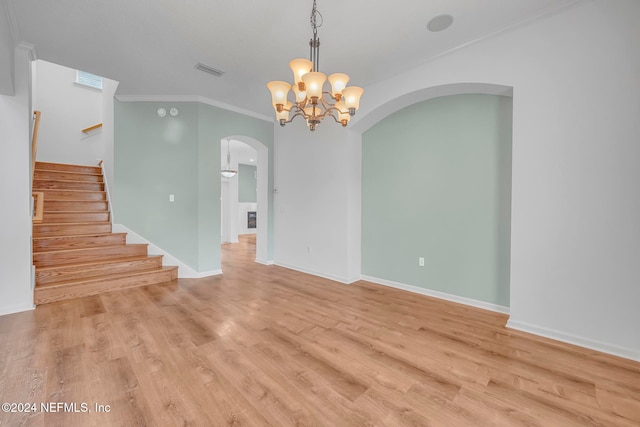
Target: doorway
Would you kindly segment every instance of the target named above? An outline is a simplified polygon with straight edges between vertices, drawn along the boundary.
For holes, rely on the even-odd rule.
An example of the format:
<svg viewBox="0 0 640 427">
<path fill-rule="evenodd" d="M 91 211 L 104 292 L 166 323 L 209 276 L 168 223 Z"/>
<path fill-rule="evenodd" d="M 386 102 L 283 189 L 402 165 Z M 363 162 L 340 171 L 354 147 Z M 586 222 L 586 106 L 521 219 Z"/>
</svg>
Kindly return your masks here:
<svg viewBox="0 0 640 427">
<path fill-rule="evenodd" d="M 227 178 L 221 176 L 221 243 L 226 244 L 237 244 L 245 237 L 255 245 L 255 261 L 264 263 L 267 258 L 268 172 L 268 150 L 266 146 L 256 139 L 240 135 L 231 135 L 221 139 L 221 168 L 225 169 L 227 165 L 227 154 L 229 154 L 229 167 L 238 172 L 235 176 Z"/>
</svg>

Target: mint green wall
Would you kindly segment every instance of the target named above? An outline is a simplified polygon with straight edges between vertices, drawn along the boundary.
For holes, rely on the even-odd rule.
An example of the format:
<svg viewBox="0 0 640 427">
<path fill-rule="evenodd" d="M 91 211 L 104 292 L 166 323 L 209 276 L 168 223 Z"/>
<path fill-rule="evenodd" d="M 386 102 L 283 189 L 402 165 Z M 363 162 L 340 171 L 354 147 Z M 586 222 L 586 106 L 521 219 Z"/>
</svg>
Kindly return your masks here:
<svg viewBox="0 0 640 427">
<path fill-rule="evenodd" d="M 273 123 L 208 105 L 198 103 L 200 153 L 199 157 L 200 175 L 200 190 L 201 200 L 208 200 L 207 204 L 201 204 L 199 214 L 200 229 L 199 251 L 202 265 L 210 265 L 211 258 L 216 260 L 215 270 L 219 268 L 221 231 L 220 200 L 221 177 L 220 173 L 220 140 L 226 137 L 236 135 L 242 135 L 258 140 L 267 147 L 269 152 L 268 167 L 268 259 L 273 261 L 273 218 L 274 214 L 273 205 L 273 176 L 274 164 Z M 212 267 L 200 271 L 215 269 Z"/>
<path fill-rule="evenodd" d="M 121 102 L 115 101 L 115 183 L 113 202 L 116 221 L 130 228 L 201 273 L 220 269 L 220 139 L 230 135 L 244 135 L 255 139 L 266 145 L 269 151 L 269 187 L 268 256 L 272 260 L 273 246 L 273 124 L 265 121 L 196 102 Z M 177 117 L 168 115 L 161 119 L 156 112 L 159 107 L 180 109 Z M 169 194 L 175 194 L 175 203 L 169 203 Z"/>
<path fill-rule="evenodd" d="M 257 203 L 257 178 L 256 180 L 257 167 L 249 165 L 239 164 L 238 167 L 238 203 Z"/>
<path fill-rule="evenodd" d="M 362 153 L 362 274 L 504 306 L 509 306 L 509 284 L 512 98 L 487 95 L 457 95 L 428 100 L 408 107 L 389 116 L 363 134 Z M 418 267 L 418 257 L 425 257 L 425 267 Z"/>
</svg>

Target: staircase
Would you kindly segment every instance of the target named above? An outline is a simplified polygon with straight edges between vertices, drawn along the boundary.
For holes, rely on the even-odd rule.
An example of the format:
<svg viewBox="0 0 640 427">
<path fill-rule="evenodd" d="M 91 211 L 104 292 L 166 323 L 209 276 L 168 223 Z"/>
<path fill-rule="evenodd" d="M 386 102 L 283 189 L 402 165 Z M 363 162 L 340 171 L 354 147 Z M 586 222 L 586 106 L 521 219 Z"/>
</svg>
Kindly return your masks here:
<svg viewBox="0 0 640 427">
<path fill-rule="evenodd" d="M 44 210 L 42 222 L 33 224 L 33 263 L 36 268 L 35 304 L 41 304 L 139 286 L 143 286 L 171 281 L 177 278 L 177 267 L 162 267 L 162 256 L 148 256 L 146 244 L 126 244 L 126 233 L 112 233 L 109 209 L 105 191 L 101 167 L 36 162 L 33 181 L 33 192 L 44 192 Z"/>
</svg>

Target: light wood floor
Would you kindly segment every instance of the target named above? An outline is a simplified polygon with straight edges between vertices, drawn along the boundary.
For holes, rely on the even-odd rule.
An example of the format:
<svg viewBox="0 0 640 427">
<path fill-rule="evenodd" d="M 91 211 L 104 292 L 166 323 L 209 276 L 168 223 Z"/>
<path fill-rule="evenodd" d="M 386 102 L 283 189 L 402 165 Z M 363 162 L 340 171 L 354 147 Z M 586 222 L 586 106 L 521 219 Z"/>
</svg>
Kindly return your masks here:
<svg viewBox="0 0 640 427">
<path fill-rule="evenodd" d="M 0 317 L 0 402 L 30 403 L 57 402 L 86 403 L 93 411 L 95 404 L 110 405 L 110 413 L 16 413 L 0 413 L 0 425 L 75 426 L 232 426 L 299 425 L 338 426 L 640 426 L 640 363 L 634 362 L 505 329 L 506 316 L 362 282 L 348 286 L 274 266 L 267 267 L 252 262 L 255 240 L 243 238 L 240 244 L 223 245 L 223 277 L 173 282 L 39 306 L 35 311 Z"/>
</svg>

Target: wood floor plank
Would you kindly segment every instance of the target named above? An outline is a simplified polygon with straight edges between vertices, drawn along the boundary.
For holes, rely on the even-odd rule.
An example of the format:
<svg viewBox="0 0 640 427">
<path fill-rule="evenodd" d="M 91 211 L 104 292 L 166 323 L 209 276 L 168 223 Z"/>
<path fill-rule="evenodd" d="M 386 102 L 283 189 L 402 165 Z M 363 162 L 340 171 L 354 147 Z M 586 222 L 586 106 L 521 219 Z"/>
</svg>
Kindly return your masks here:
<svg viewBox="0 0 640 427">
<path fill-rule="evenodd" d="M 0 402 L 68 402 L 110 405 L 110 412 L 0 413 L 0 425 L 129 426 L 201 425 L 212 426 L 521 426 L 568 427 L 575 426 L 640 427 L 640 363 L 505 328 L 508 316 L 360 281 L 349 286 L 280 267 L 255 263 L 255 237 L 244 236 L 239 244 L 222 245 L 223 276 L 175 280 L 166 284 L 138 287 L 38 306 L 35 311 L 0 317 Z"/>
</svg>

